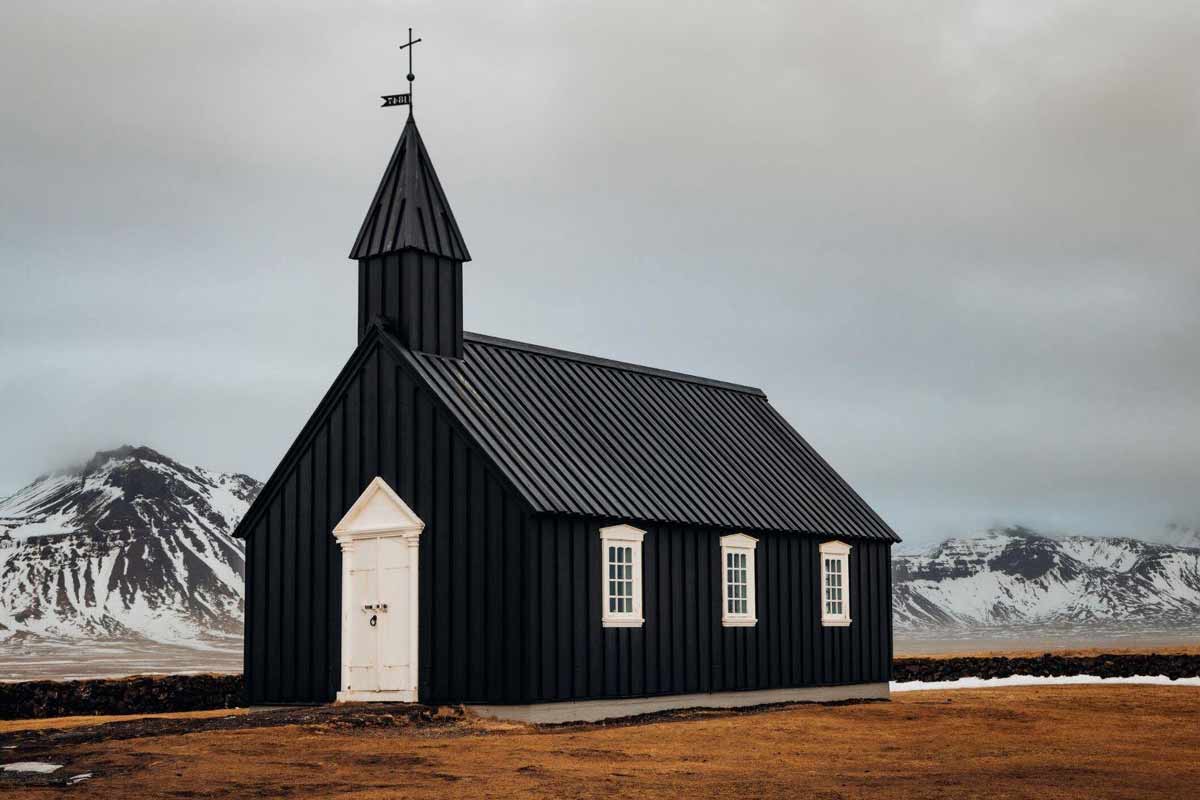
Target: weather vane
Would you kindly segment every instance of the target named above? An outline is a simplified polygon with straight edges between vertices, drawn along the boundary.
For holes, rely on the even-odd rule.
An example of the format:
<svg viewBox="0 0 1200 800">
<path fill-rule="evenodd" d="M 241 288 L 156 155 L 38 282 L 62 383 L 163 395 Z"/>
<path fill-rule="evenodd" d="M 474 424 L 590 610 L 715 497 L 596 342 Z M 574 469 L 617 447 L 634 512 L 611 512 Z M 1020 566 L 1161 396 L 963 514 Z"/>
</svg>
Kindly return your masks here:
<svg viewBox="0 0 1200 800">
<path fill-rule="evenodd" d="M 409 85 L 409 92 L 405 94 L 401 94 L 385 95 L 381 96 L 383 102 L 381 107 L 398 106 L 409 106 L 411 114 L 412 98 L 412 83 L 415 79 L 412 62 L 413 46 L 422 41 L 419 37 L 415 41 L 412 37 L 412 29 L 408 28 L 408 42 L 400 45 L 400 49 L 408 49 L 409 64 L 407 78 Z"/>
</svg>

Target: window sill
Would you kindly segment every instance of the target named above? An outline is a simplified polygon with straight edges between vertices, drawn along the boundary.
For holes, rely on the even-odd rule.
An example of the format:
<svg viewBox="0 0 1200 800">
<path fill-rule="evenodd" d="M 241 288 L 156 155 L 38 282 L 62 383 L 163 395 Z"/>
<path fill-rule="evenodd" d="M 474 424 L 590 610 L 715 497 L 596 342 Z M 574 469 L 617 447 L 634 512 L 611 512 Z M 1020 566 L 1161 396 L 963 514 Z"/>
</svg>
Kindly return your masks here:
<svg viewBox="0 0 1200 800">
<path fill-rule="evenodd" d="M 821 624 L 826 627 L 849 627 L 852 621 L 848 619 L 836 620 L 827 620 L 823 619 Z"/>
<path fill-rule="evenodd" d="M 732 618 L 728 619 L 722 619 L 722 627 L 752 627 L 756 626 L 757 620 L 756 618 Z"/>
<path fill-rule="evenodd" d="M 602 626 L 610 628 L 631 628 L 642 627 L 644 623 L 644 618 L 606 618 L 602 620 Z"/>
</svg>

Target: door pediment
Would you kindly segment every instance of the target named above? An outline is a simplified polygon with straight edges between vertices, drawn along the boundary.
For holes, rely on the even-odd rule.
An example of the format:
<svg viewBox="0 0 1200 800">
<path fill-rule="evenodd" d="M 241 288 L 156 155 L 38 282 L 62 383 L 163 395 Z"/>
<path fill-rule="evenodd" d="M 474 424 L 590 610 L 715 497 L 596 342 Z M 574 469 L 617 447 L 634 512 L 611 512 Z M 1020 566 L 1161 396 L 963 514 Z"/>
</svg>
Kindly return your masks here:
<svg viewBox="0 0 1200 800">
<path fill-rule="evenodd" d="M 382 477 L 375 477 L 334 528 L 333 535 L 340 542 L 364 536 L 376 536 L 382 533 L 406 534 L 416 536 L 424 529 L 424 523 Z"/>
</svg>

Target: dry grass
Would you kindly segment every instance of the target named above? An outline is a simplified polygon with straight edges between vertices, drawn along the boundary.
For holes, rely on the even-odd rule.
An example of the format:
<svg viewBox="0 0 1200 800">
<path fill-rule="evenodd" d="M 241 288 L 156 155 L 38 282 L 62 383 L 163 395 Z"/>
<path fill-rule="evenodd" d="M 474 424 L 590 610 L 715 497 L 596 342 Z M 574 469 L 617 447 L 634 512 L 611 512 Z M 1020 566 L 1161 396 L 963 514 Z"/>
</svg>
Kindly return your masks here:
<svg viewBox="0 0 1200 800">
<path fill-rule="evenodd" d="M 541 729 L 464 718 L 447 727 L 350 729 L 334 724 L 231 730 L 84 743 L 56 751 L 71 772 L 94 771 L 96 778 L 71 790 L 74 794 L 124 798 L 258 796 L 373 798 L 416 797 L 649 797 L 1000 798 L 1195 797 L 1200 781 L 1200 689 L 1183 687 L 1077 686 L 899 694 L 893 702 L 840 706 L 797 706 L 755 713 L 713 714 L 632 724 Z M 9 787 L 11 797 L 60 797 L 62 788 Z"/>
<path fill-rule="evenodd" d="M 19 720 L 0 720 L 0 736 L 25 731 L 77 728 L 114 722 L 120 722 L 144 719 L 203 719 L 245 714 L 247 709 L 238 708 L 166 713 L 123 715 L 97 715 L 73 716 Z"/>
</svg>

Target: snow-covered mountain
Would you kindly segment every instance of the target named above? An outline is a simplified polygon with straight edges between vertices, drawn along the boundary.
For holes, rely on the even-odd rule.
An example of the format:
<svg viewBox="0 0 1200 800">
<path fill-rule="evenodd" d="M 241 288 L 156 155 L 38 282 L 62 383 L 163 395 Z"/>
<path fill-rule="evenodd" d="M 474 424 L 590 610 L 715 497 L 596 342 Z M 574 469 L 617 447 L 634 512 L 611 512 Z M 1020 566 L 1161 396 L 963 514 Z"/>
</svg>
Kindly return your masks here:
<svg viewBox="0 0 1200 800">
<path fill-rule="evenodd" d="M 262 485 L 250 477 L 185 466 L 147 447 L 128 447 L 97 453 L 85 466 L 44 475 L 0 503 L 0 639 L 140 639 L 167 644 L 199 645 L 241 637 L 244 604 L 244 544 L 230 535 Z M 898 629 L 940 626 L 1006 626 L 1053 623 L 1110 622 L 1200 623 L 1200 534 L 1192 528 L 1171 530 L 1172 545 L 1125 538 L 1049 537 L 1023 527 L 995 528 L 977 536 L 950 539 L 922 555 L 897 555 L 893 561 L 894 620 Z"/>
<path fill-rule="evenodd" d="M 194 644 L 241 635 L 244 600 L 244 544 L 230 535 L 261 486 L 247 475 L 219 473 L 180 464 L 147 447 L 126 447 L 97 453 L 86 465 L 42 476 L 0 503 L 0 639 L 39 637 L 59 639 L 135 638 L 167 643 Z"/>
<path fill-rule="evenodd" d="M 893 600 L 895 625 L 899 628 L 934 626 L 1007 626 L 1023 624 L 1095 622 L 1147 622 L 1194 625 L 1200 621 L 1200 550 L 1127 538 L 1049 537 L 1022 527 L 993 529 L 975 537 L 949 539 L 923 555 L 901 555 L 893 558 Z"/>
</svg>

